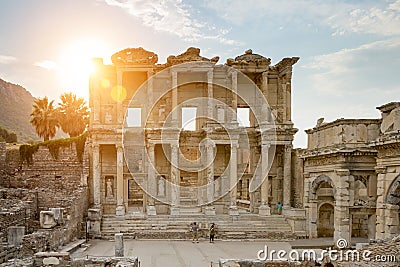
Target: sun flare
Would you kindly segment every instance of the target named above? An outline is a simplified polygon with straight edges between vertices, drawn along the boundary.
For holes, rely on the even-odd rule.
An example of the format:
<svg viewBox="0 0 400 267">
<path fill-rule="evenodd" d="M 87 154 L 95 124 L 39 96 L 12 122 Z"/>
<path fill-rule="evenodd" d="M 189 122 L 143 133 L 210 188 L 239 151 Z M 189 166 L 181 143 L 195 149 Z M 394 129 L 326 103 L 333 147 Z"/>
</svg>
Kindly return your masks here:
<svg viewBox="0 0 400 267">
<path fill-rule="evenodd" d="M 58 66 L 59 77 L 63 90 L 70 91 L 80 96 L 87 97 L 88 86 L 90 74 L 94 71 L 94 66 L 92 62 L 92 57 L 102 57 L 105 53 L 105 49 L 104 44 L 93 40 L 82 40 L 69 45 L 68 45 L 62 53 Z"/>
</svg>

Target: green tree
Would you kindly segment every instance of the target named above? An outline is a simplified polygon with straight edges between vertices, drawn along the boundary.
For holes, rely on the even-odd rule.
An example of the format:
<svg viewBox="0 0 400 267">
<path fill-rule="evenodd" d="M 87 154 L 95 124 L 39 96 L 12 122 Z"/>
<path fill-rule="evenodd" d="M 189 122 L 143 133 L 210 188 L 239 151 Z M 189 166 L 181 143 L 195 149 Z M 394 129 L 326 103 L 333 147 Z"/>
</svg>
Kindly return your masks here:
<svg viewBox="0 0 400 267">
<path fill-rule="evenodd" d="M 30 113 L 31 118 L 30 123 L 34 126 L 39 137 L 43 137 L 45 142 L 56 135 L 56 129 L 59 125 L 57 113 L 57 109 L 54 108 L 53 104 L 53 100 L 49 102 L 48 97 L 41 98 L 35 99 L 33 106 L 33 110 L 31 114 Z"/>
<path fill-rule="evenodd" d="M 88 125 L 89 119 L 89 112 L 85 102 L 83 98 L 77 98 L 75 94 L 71 93 L 65 93 L 60 96 L 61 101 L 58 105 L 59 122 L 60 122 L 61 129 L 71 137 L 77 136 L 83 133 Z"/>
</svg>

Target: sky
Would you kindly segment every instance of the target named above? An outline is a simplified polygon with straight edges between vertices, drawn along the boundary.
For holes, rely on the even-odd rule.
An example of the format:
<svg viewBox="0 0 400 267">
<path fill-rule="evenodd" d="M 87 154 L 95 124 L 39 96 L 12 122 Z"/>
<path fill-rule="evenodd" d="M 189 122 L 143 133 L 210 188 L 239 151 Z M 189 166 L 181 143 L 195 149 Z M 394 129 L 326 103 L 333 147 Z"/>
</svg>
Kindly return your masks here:
<svg viewBox="0 0 400 267">
<path fill-rule="evenodd" d="M 23 86 L 36 97 L 46 96 L 57 100 L 62 93 L 71 91 L 82 97 L 88 97 L 88 75 L 90 71 L 90 57 L 102 57 L 107 64 L 112 54 L 127 47 L 142 47 L 159 55 L 159 63 L 164 63 L 169 55 L 178 55 L 191 46 L 200 48 L 202 56 L 208 57 L 221 56 L 219 64 L 225 63 L 227 58 L 233 58 L 244 53 L 247 49 L 271 59 L 272 66 L 285 57 L 300 57 L 299 63 L 294 64 L 292 82 L 292 121 L 299 130 L 295 137 L 294 147 L 306 147 L 306 135 L 303 130 L 314 127 L 318 118 L 324 117 L 326 122 L 341 118 L 380 118 L 376 107 L 392 101 L 400 101 L 400 0 L 280 0 L 215 0 L 195 1 L 173 0 L 71 0 L 67 1 L 41 0 L 0 0 L 0 78 Z"/>
</svg>

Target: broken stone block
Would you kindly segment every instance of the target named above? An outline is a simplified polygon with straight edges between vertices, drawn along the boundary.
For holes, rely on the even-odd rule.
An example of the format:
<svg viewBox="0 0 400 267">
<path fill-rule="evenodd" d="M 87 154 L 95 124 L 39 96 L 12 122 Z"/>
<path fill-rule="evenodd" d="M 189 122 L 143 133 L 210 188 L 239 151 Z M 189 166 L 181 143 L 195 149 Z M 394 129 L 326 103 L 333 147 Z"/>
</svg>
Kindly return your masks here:
<svg viewBox="0 0 400 267">
<path fill-rule="evenodd" d="M 22 240 L 25 233 L 25 227 L 23 226 L 11 226 L 9 227 L 8 228 L 8 245 L 18 246 L 22 244 Z"/>
<path fill-rule="evenodd" d="M 115 234 L 115 256 L 118 257 L 124 257 L 124 245 L 123 234 L 121 233 L 117 233 L 119 234 Z"/>
<path fill-rule="evenodd" d="M 57 224 L 56 219 L 55 221 L 55 216 L 54 212 L 50 211 L 41 211 L 40 214 L 40 224 L 41 228 L 48 229 L 50 229 L 56 226 Z"/>
<path fill-rule="evenodd" d="M 51 208 L 50 211 L 52 211 L 54 214 L 55 221 L 59 224 L 60 224 L 60 225 L 65 223 L 63 216 L 63 209 L 61 208 Z"/>
</svg>

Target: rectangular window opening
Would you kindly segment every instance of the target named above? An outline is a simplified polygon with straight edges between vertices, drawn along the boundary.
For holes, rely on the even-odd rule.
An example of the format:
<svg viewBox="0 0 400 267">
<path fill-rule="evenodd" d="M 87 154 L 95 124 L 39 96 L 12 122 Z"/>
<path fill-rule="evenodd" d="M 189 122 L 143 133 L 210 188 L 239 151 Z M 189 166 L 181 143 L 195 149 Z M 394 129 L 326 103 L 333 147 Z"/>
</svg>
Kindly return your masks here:
<svg viewBox="0 0 400 267">
<path fill-rule="evenodd" d="M 183 130 L 190 131 L 195 131 L 196 129 L 196 118 L 197 108 L 193 107 L 186 107 L 182 108 L 182 126 Z"/>
<path fill-rule="evenodd" d="M 140 108 L 128 108 L 127 116 L 126 118 L 126 122 L 128 127 L 141 127 L 141 114 L 142 109 Z"/>
<path fill-rule="evenodd" d="M 250 127 L 250 108 L 237 108 L 237 120 L 239 124 L 239 126 L 244 127 Z"/>
</svg>

